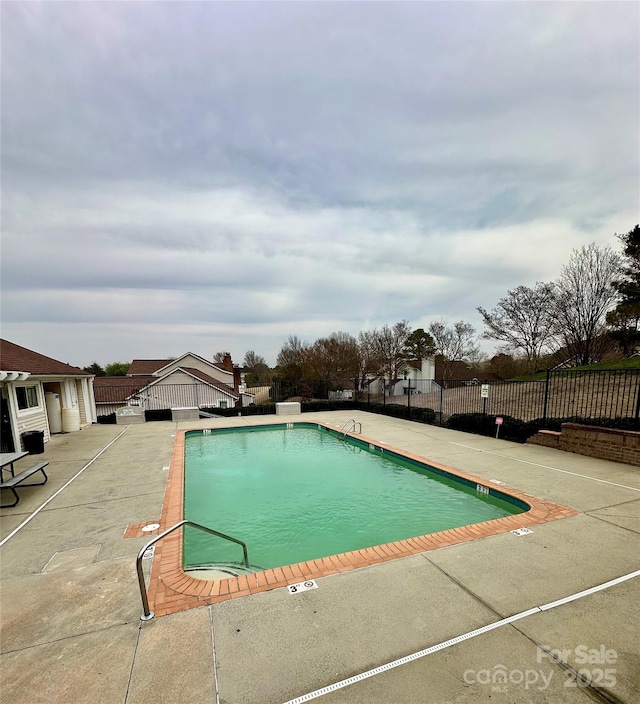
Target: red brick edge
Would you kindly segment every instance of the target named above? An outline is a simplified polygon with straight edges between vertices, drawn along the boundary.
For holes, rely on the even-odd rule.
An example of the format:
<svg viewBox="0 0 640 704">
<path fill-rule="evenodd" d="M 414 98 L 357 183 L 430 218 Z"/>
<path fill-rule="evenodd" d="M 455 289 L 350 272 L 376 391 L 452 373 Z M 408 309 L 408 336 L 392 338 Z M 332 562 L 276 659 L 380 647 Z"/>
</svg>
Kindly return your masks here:
<svg viewBox="0 0 640 704">
<path fill-rule="evenodd" d="M 499 490 L 525 502 L 532 507 L 527 512 L 399 541 L 222 580 L 208 581 L 193 578 L 182 570 L 182 530 L 177 530 L 156 544 L 148 590 L 149 602 L 157 617 L 197 607 L 220 602 L 346 571 L 510 531 L 515 529 L 537 525 L 578 514 L 577 511 L 502 485 Z M 159 531 L 165 530 L 183 519 L 184 455 L 186 430 L 177 430 L 173 450 Z M 396 448 L 385 446 L 388 450 L 486 486 L 487 480 Z M 360 440 L 377 445 L 375 441 L 358 434 Z M 331 426 L 313 420 L 315 424 L 334 430 Z"/>
</svg>

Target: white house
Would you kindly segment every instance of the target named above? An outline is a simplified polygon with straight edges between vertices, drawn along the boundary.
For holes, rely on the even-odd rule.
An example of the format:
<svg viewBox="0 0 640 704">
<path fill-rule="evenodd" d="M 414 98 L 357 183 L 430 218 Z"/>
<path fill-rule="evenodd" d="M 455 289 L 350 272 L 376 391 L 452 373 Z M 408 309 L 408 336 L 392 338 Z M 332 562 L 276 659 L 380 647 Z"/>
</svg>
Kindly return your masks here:
<svg viewBox="0 0 640 704">
<path fill-rule="evenodd" d="M 239 368 L 234 366 L 230 355 L 226 355 L 225 360 L 221 363 L 211 362 L 191 352 L 188 352 L 175 359 L 153 360 L 133 360 L 126 376 L 133 377 L 140 375 L 152 375 L 156 377 L 163 377 L 179 368 L 186 368 L 195 369 L 218 381 L 222 382 L 238 391 L 243 382 Z"/>
<path fill-rule="evenodd" d="M 254 395 L 246 392 L 239 367 L 233 367 L 229 354 L 223 363 L 210 362 L 190 351 L 178 358 L 171 360 L 133 360 L 126 377 L 96 377 L 96 402 L 100 416 L 112 414 L 125 405 L 136 405 L 150 411 L 179 407 L 214 408 L 234 408 L 240 401 L 243 407 L 254 403 Z"/>
<path fill-rule="evenodd" d="M 45 442 L 49 441 L 52 433 L 77 430 L 83 425 L 95 422 L 97 418 L 93 386 L 93 376 L 82 370 L 5 340 L 0 340 L 0 378 L 2 397 L 1 432 L 2 452 L 18 451 L 23 447 L 22 436 L 24 432 L 35 430 L 43 432 Z"/>
<path fill-rule="evenodd" d="M 391 396 L 400 396 L 419 393 L 428 393 L 439 390 L 439 386 L 435 383 L 435 362 L 434 357 L 427 357 L 421 360 L 409 361 L 400 371 L 398 379 L 390 380 L 387 387 L 387 393 Z"/>
</svg>

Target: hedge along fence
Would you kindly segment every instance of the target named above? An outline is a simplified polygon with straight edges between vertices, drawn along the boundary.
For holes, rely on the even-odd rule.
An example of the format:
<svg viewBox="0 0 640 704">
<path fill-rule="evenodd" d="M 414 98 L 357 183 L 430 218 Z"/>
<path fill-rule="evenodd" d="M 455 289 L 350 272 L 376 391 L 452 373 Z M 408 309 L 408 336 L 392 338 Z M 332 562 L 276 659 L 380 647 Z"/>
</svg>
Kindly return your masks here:
<svg viewBox="0 0 640 704">
<path fill-rule="evenodd" d="M 405 405 L 397 404 L 390 404 L 359 402 L 355 402 L 354 407 L 358 410 L 375 413 L 426 424 L 436 424 L 436 413 L 432 408 L 420 407 L 409 407 Z"/>
<path fill-rule="evenodd" d="M 540 418 L 546 418 L 549 422 L 555 418 L 576 417 L 583 419 L 602 418 L 615 419 L 640 418 L 640 368 L 592 370 L 567 369 L 546 371 L 545 378 L 536 380 L 505 380 L 497 381 L 480 379 L 469 381 L 422 380 L 405 382 L 405 395 L 388 397 L 387 403 L 434 408 L 442 425 L 446 426 L 446 419 L 452 415 L 481 413 L 502 417 L 518 418 L 526 422 L 536 421 Z"/>
<path fill-rule="evenodd" d="M 574 416 L 558 418 L 539 418 L 529 421 L 525 421 L 506 415 L 501 416 L 479 413 L 461 413 L 450 416 L 445 425 L 450 429 L 492 437 L 496 436 L 496 417 L 502 417 L 503 421 L 499 431 L 499 438 L 522 443 L 542 429 L 561 430 L 561 424 L 567 422 L 628 430 L 640 430 L 640 420 L 633 418 L 587 418 Z M 437 425 L 437 415 L 434 409 L 395 404 L 369 403 L 360 401 L 319 400 L 301 403 L 301 413 L 343 410 L 359 410 L 426 424 Z M 272 415 L 276 413 L 275 403 L 248 406 L 241 409 L 231 408 L 204 408 L 203 411 L 222 417 L 261 415 Z M 172 419 L 171 410 L 145 411 L 146 421 L 163 421 Z M 116 424 L 116 413 L 97 417 L 98 423 Z"/>
<path fill-rule="evenodd" d="M 255 415 L 264 415 L 275 414 L 275 403 L 267 403 L 269 404 L 251 405 L 240 408 L 230 407 L 232 408 L 204 407 L 201 410 L 212 415 L 222 417 L 231 417 Z"/>
<path fill-rule="evenodd" d="M 391 404 L 379 404 L 348 400 L 316 400 L 318 401 L 301 402 L 301 413 L 331 411 L 360 410 L 428 424 L 435 424 L 436 420 L 435 410 L 428 408 L 409 408 L 405 405 Z M 229 417 L 261 415 L 271 415 L 276 413 L 276 403 L 258 405 L 252 405 L 241 408 L 201 408 L 202 411 L 218 417 Z M 172 414 L 170 409 L 145 411 L 145 421 L 159 421 L 172 420 Z M 116 413 L 98 416 L 97 423 L 116 424 Z"/>
<path fill-rule="evenodd" d="M 573 416 L 560 418 L 539 418 L 529 421 L 525 421 L 509 416 L 486 415 L 481 413 L 469 413 L 467 414 L 453 414 L 446 422 L 446 428 L 487 436 L 495 437 L 497 429 L 496 418 L 501 416 L 503 420 L 499 432 L 499 438 L 522 443 L 542 429 L 555 430 L 560 431 L 562 423 L 572 423 L 628 430 L 640 430 L 640 422 L 634 418 L 586 418 Z"/>
<path fill-rule="evenodd" d="M 436 418 L 435 410 L 428 408 L 409 408 L 405 405 L 391 404 L 380 404 L 349 400 L 314 400 L 316 401 L 301 402 L 301 413 L 307 413 L 314 412 L 360 410 L 428 424 L 435 424 Z M 240 412 L 242 415 L 271 414 L 276 413 L 275 403 L 258 406 L 250 406 L 239 409 L 211 409 L 212 414 L 226 417 L 237 416 Z"/>
</svg>

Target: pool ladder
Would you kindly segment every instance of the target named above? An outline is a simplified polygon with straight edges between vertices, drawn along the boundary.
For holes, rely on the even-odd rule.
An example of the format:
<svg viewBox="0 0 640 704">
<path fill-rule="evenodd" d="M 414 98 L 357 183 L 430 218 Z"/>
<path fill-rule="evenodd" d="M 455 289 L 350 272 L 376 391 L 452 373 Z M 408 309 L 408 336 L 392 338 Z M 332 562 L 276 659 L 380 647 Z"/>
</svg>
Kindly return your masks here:
<svg viewBox="0 0 640 704">
<path fill-rule="evenodd" d="M 156 536 L 140 549 L 136 561 L 136 567 L 140 591 L 143 607 L 143 613 L 139 620 L 146 621 L 151 620 L 155 614 L 149 608 L 147 592 L 142 566 L 142 560 L 146 551 L 156 543 L 177 529 L 185 525 L 189 525 L 200 530 L 235 543 L 241 545 L 243 549 L 244 566 L 249 569 L 248 553 L 246 544 L 240 540 L 189 520 L 183 520 Z"/>
<path fill-rule="evenodd" d="M 361 422 L 353 419 L 348 419 L 343 425 L 339 432 L 339 433 L 343 438 L 346 437 L 347 433 L 352 430 L 357 433 L 362 434 L 362 427 Z"/>
</svg>

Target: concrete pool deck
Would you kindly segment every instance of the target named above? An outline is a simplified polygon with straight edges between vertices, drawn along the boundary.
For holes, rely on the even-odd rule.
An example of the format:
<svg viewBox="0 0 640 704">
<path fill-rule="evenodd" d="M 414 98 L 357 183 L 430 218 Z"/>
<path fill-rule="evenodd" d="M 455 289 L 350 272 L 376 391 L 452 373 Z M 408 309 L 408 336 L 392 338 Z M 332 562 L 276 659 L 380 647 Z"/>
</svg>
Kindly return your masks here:
<svg viewBox="0 0 640 704">
<path fill-rule="evenodd" d="M 150 537 L 123 538 L 128 525 L 159 521 L 176 429 L 282 423 L 282 417 L 264 416 L 124 426 L 93 426 L 76 433 L 54 436 L 37 460 L 48 461 L 49 484 L 20 490 L 20 504 L 1 513 L 0 583 L 1 667 L 0 700 L 14 703 L 75 702 L 223 702 L 227 704 L 280 704 L 484 627 L 498 627 L 317 697 L 319 702 L 492 702 L 636 701 L 640 700 L 639 578 L 633 578 L 546 611 L 538 610 L 503 626 L 501 620 L 638 571 L 640 559 L 640 474 L 637 468 L 533 446 L 515 444 L 361 412 L 333 412 L 286 418 L 341 426 L 349 417 L 360 421 L 365 436 L 575 510 L 578 514 L 532 527 L 532 533 L 520 537 L 507 532 L 317 579 L 318 588 L 295 595 L 279 588 L 140 622 L 141 605 L 135 570 L 135 555 Z M 563 663 L 553 662 L 538 645 L 561 651 Z M 601 691 L 576 681 L 577 670 L 600 685 Z M 17 471 L 32 465 L 35 457 L 18 462 Z"/>
</svg>

